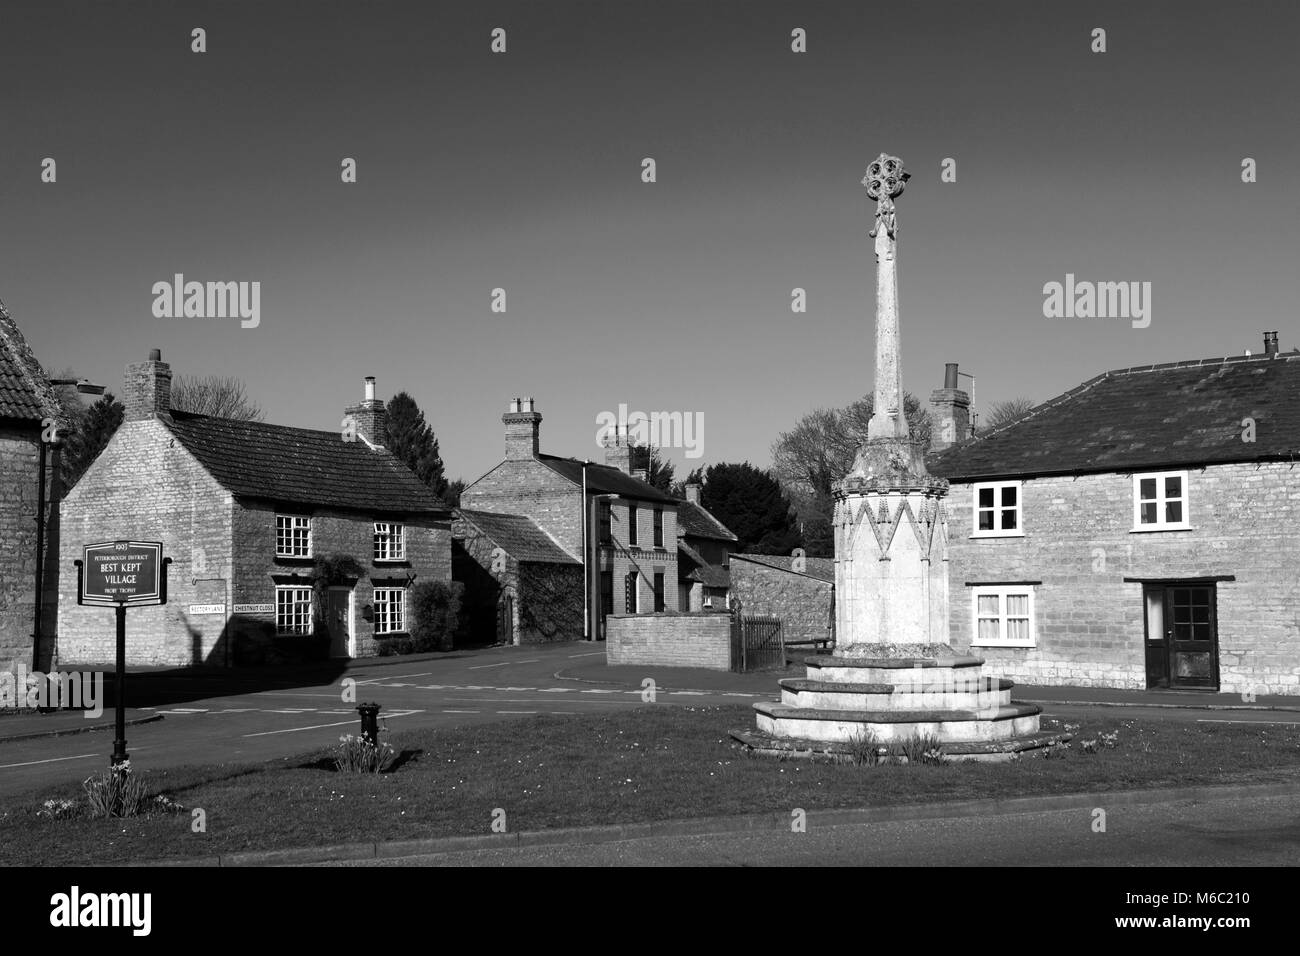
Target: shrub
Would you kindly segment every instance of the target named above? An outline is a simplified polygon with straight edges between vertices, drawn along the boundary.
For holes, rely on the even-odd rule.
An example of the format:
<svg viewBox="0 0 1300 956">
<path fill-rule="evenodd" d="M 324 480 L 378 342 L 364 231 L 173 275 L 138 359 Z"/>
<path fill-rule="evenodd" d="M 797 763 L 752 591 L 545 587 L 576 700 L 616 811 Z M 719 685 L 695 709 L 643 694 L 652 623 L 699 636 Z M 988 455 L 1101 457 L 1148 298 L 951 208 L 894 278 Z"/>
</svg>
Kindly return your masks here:
<svg viewBox="0 0 1300 956">
<path fill-rule="evenodd" d="M 941 744 L 936 735 L 925 733 L 915 733 L 895 743 L 895 752 L 897 756 L 905 757 L 909 765 L 922 764 L 942 765 L 946 763 L 947 759 L 943 752 Z"/>
<path fill-rule="evenodd" d="M 395 752 L 389 744 L 382 742 L 373 745 L 366 736 L 349 734 L 339 737 L 340 743 L 334 758 L 337 770 L 341 772 L 362 773 L 381 773 L 390 766 L 395 758 Z"/>
<path fill-rule="evenodd" d="M 128 760 L 96 776 L 89 777 L 83 783 L 83 788 L 86 792 L 92 817 L 129 817 L 139 815 L 146 805 L 146 784 L 142 777 L 133 773 Z"/>
<path fill-rule="evenodd" d="M 879 764 L 882 750 L 881 745 L 875 733 L 869 729 L 863 728 L 847 742 L 844 754 L 845 759 L 855 765 L 875 766 Z"/>
<path fill-rule="evenodd" d="M 451 650 L 453 636 L 458 626 L 464 588 L 463 583 L 435 580 L 417 583 L 411 590 L 409 612 L 412 618 L 410 632 L 415 651 Z"/>
</svg>

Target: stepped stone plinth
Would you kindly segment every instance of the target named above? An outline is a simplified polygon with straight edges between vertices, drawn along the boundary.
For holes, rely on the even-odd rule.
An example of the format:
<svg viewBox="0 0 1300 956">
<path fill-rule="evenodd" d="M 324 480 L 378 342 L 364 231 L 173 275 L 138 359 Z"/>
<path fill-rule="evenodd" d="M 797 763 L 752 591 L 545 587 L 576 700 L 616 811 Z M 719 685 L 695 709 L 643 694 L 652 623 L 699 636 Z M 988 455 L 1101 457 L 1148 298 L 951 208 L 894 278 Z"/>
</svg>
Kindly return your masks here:
<svg viewBox="0 0 1300 956">
<path fill-rule="evenodd" d="M 897 223 L 894 202 L 909 177 L 899 159 L 882 154 L 869 168 L 864 183 L 877 204 L 874 236 L 877 268 L 875 401 L 866 436 L 847 475 L 834 487 L 836 650 L 832 656 L 806 658 L 807 679 L 782 679 L 780 703 L 755 703 L 757 730 L 734 731 L 732 736 L 759 753 L 835 756 L 856 750 L 855 743 L 872 738 L 884 746 L 918 735 L 935 737 L 949 759 L 1004 759 L 1014 754 L 1069 738 L 1039 731 L 1039 708 L 1011 701 L 1012 682 L 983 674 L 983 659 L 960 654 L 948 644 L 947 482 L 927 472 L 922 443 L 911 433 L 904 407 L 900 370 L 896 262 Z"/>
</svg>

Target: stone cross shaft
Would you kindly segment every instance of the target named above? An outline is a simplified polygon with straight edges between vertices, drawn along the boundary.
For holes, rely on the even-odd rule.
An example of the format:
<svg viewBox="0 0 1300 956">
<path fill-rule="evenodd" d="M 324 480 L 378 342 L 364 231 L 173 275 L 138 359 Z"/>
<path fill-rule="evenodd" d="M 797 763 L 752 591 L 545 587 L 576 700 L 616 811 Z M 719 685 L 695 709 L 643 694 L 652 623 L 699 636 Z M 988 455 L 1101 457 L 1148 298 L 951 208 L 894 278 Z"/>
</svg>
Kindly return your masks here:
<svg viewBox="0 0 1300 956">
<path fill-rule="evenodd" d="M 896 258 L 897 232 L 894 199 L 902 192 L 909 175 L 900 159 L 883 153 L 869 166 L 863 181 L 869 197 L 877 202 L 875 229 L 870 233 L 875 240 L 875 253 L 877 266 L 875 387 L 873 413 L 868 425 L 868 439 L 907 437 L 909 430 L 904 408 L 901 376 Z"/>
</svg>

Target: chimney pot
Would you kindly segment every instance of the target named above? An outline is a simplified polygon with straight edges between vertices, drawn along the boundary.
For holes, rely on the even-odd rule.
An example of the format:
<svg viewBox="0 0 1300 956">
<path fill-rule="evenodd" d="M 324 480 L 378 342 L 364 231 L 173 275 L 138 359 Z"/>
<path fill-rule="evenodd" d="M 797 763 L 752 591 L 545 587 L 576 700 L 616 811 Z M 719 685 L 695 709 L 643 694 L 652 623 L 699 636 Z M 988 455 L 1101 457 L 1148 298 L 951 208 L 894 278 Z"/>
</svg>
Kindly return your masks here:
<svg viewBox="0 0 1300 956">
<path fill-rule="evenodd" d="M 697 505 L 700 503 L 700 498 L 702 486 L 699 482 L 687 482 L 684 489 L 687 501 Z"/>
<path fill-rule="evenodd" d="M 372 402 L 375 400 L 375 386 L 376 380 L 374 376 L 365 376 L 365 387 L 364 392 L 366 402 Z"/>
<path fill-rule="evenodd" d="M 1278 336 L 1278 331 L 1264 332 L 1265 348 L 1264 355 L 1269 356 L 1278 354 L 1279 349 Z"/>
<path fill-rule="evenodd" d="M 160 349 L 154 348 L 149 351 L 148 358 L 149 361 L 161 361 L 161 353 Z"/>
<path fill-rule="evenodd" d="M 958 363 L 947 363 L 945 366 L 944 389 L 958 389 Z"/>
</svg>

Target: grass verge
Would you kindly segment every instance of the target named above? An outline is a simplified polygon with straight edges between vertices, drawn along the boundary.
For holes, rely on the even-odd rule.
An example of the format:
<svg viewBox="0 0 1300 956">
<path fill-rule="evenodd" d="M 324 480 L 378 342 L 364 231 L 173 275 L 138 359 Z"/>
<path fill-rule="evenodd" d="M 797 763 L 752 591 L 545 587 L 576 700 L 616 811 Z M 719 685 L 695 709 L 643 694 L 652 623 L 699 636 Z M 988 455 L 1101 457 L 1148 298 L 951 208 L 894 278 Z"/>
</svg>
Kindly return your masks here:
<svg viewBox="0 0 1300 956">
<path fill-rule="evenodd" d="M 1069 724 L 1075 744 L 1052 760 L 1033 757 L 1002 765 L 864 766 L 747 757 L 734 746 L 727 731 L 753 724 L 748 707 L 688 708 L 662 706 L 604 715 L 540 716 L 501 723 L 393 734 L 388 740 L 400 754 L 396 771 L 377 775 L 337 773 L 326 751 L 255 765 L 194 766 L 149 773 L 150 791 L 165 793 L 187 811 L 125 819 L 91 819 L 82 812 L 57 820 L 39 812 L 47 799 L 84 800 L 77 784 L 0 801 L 0 862 L 7 864 L 76 864 L 124 862 L 347 843 L 490 833 L 494 809 L 504 809 L 509 831 L 816 809 L 1215 784 L 1300 780 L 1300 728 L 1100 717 Z M 1113 744 L 1085 754 L 1080 742 L 1113 736 Z M 207 833 L 192 833 L 192 809 L 205 811 Z M 1060 729 L 1061 723 L 1044 719 L 1044 729 Z"/>
</svg>

